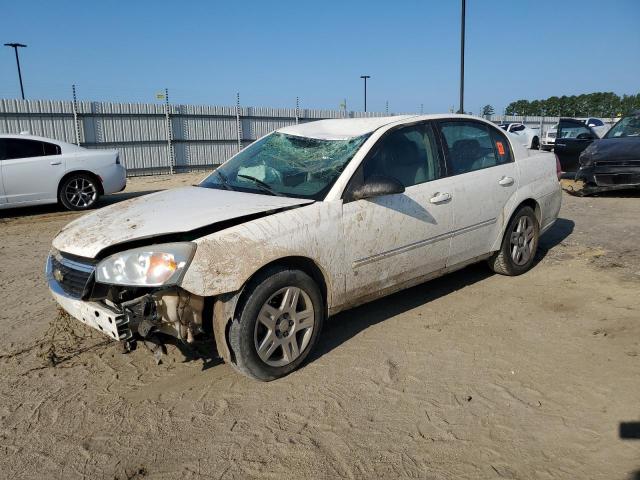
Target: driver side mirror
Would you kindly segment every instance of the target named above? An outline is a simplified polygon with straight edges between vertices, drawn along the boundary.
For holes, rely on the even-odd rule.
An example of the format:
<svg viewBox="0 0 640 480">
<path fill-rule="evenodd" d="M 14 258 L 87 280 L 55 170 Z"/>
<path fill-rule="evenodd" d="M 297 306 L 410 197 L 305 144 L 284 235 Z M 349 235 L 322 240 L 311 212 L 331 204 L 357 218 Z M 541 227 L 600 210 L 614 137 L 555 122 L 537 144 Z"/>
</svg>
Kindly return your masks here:
<svg viewBox="0 0 640 480">
<path fill-rule="evenodd" d="M 372 175 L 361 185 L 355 188 L 351 193 L 351 200 L 358 200 L 376 197 L 385 195 L 389 195 L 403 193 L 405 189 L 404 185 L 396 179 L 391 177 L 378 175 Z"/>
</svg>

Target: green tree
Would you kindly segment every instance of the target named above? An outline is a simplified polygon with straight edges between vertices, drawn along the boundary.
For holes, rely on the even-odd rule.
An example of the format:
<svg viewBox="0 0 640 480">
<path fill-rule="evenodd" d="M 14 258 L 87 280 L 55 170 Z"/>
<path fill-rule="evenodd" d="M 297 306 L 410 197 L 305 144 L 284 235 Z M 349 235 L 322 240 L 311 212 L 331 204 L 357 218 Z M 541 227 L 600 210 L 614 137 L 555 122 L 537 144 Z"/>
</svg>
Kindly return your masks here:
<svg viewBox="0 0 640 480">
<path fill-rule="evenodd" d="M 530 108 L 530 102 L 527 100 L 518 100 L 511 103 L 506 107 L 505 112 L 506 115 L 528 115 Z"/>
<path fill-rule="evenodd" d="M 490 116 L 494 114 L 495 112 L 494 108 L 492 105 L 488 104 L 482 107 L 482 116 Z"/>
<path fill-rule="evenodd" d="M 640 93 L 628 95 L 619 96 L 613 92 L 594 92 L 592 93 L 561 97 L 553 96 L 543 100 L 518 100 L 510 103 L 504 111 L 509 115 L 533 115 L 579 117 L 595 116 L 610 117 L 628 113 L 632 111 L 640 109 Z"/>
</svg>

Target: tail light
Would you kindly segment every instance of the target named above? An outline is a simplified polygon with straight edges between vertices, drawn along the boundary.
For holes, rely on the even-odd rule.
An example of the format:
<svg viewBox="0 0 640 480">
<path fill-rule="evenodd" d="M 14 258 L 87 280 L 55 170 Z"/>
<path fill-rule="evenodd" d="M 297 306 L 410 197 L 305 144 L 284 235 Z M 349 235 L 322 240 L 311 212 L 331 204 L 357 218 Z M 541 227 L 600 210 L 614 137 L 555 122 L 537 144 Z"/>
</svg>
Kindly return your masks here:
<svg viewBox="0 0 640 480">
<path fill-rule="evenodd" d="M 555 154 L 556 162 L 556 171 L 558 180 L 560 180 L 563 174 L 561 164 L 559 160 L 559 158 L 557 154 Z"/>
</svg>

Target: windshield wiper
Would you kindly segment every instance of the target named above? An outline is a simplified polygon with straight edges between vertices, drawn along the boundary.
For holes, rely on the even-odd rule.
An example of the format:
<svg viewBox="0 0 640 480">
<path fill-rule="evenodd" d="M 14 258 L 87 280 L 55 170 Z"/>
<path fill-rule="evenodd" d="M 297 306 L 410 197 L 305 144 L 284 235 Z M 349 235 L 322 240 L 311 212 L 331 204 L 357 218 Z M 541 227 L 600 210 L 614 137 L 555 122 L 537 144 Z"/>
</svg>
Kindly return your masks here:
<svg viewBox="0 0 640 480">
<path fill-rule="evenodd" d="M 222 185 L 228 190 L 233 190 L 227 179 L 219 170 L 220 169 L 216 169 L 215 172 L 218 176 L 222 182 Z"/>
<path fill-rule="evenodd" d="M 274 196 L 283 196 L 283 195 L 275 191 L 266 183 L 253 176 L 242 174 L 236 174 L 236 176 L 242 178 L 250 180 L 254 182 L 261 190 Z"/>
</svg>

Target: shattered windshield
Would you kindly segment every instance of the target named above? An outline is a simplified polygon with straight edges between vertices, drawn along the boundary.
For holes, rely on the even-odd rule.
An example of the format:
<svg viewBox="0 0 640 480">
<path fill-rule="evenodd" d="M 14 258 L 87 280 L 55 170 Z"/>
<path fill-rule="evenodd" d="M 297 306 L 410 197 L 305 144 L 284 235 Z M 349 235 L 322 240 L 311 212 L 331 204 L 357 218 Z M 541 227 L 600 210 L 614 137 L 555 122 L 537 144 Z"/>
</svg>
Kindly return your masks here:
<svg viewBox="0 0 640 480">
<path fill-rule="evenodd" d="M 201 183 L 200 187 L 227 189 L 247 192 L 315 199 L 320 200 L 324 197 L 345 167 L 369 135 L 343 140 L 326 140 L 294 136 L 275 132 L 250 145 L 221 166 Z"/>
<path fill-rule="evenodd" d="M 631 115 L 623 118 L 610 129 L 605 136 L 605 138 L 634 137 L 640 136 L 640 115 Z"/>
</svg>

